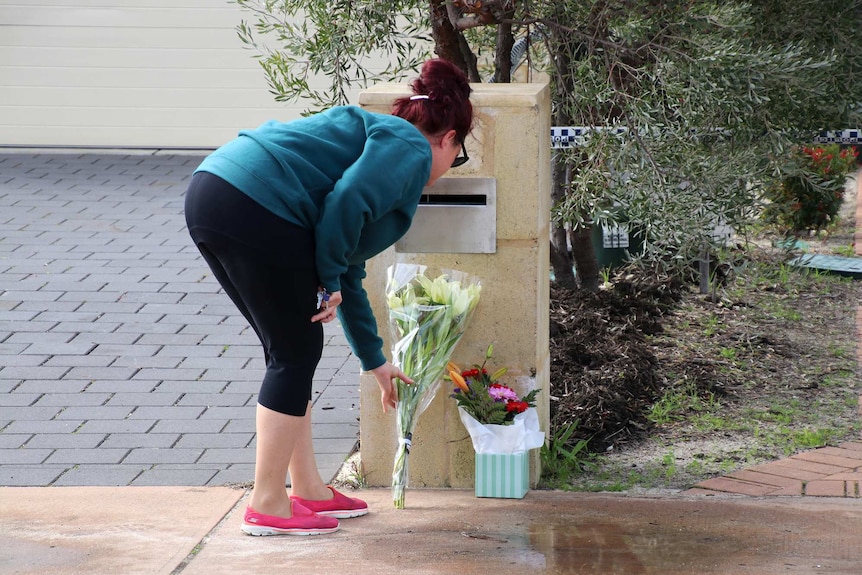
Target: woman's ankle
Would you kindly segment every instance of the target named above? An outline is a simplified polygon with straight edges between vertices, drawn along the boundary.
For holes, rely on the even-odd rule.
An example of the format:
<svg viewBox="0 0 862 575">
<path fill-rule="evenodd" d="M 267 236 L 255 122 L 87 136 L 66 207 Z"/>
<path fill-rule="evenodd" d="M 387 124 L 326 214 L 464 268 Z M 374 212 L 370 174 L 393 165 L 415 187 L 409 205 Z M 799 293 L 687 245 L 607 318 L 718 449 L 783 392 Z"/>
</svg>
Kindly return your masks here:
<svg viewBox="0 0 862 575">
<path fill-rule="evenodd" d="M 269 495 L 257 493 L 253 491 L 249 499 L 248 506 L 258 513 L 285 518 L 290 518 L 292 515 L 290 498 L 285 495 L 280 496 L 276 495 Z"/>
<path fill-rule="evenodd" d="M 329 487 L 322 483 L 320 485 L 314 486 L 305 486 L 298 488 L 292 486 L 290 492 L 291 495 L 302 499 L 316 501 L 328 500 L 333 498 L 334 494 Z"/>
</svg>

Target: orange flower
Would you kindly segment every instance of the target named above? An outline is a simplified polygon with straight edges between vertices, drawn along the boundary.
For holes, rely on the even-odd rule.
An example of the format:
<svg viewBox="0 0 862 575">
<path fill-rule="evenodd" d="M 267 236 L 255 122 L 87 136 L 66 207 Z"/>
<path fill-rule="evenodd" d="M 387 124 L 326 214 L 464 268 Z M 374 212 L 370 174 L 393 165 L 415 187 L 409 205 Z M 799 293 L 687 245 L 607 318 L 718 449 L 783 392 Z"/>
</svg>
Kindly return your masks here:
<svg viewBox="0 0 862 575">
<path fill-rule="evenodd" d="M 465 380 L 457 371 L 451 370 L 450 369 L 449 374 L 451 379 L 461 390 L 469 393 L 470 389 Z"/>
</svg>

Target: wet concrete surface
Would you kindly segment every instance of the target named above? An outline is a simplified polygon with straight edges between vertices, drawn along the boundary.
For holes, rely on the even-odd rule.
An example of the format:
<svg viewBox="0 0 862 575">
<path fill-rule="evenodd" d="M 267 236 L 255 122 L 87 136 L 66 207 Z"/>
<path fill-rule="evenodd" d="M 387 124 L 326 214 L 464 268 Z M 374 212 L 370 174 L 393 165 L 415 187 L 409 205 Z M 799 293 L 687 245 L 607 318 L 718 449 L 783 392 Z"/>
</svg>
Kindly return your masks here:
<svg viewBox="0 0 862 575">
<path fill-rule="evenodd" d="M 285 538 L 264 540 L 238 537 L 240 513 L 226 520 L 183 575 L 202 575 L 216 572 L 257 573 L 295 566 L 302 573 L 337 574 L 490 574 L 501 575 L 531 573 L 550 574 L 763 575 L 783 573 L 862 574 L 862 504 L 845 500 L 659 497 L 655 498 L 532 491 L 523 500 L 477 499 L 470 491 L 408 491 L 406 510 L 393 509 L 388 490 L 365 490 L 360 493 L 375 512 L 365 517 L 344 521 L 338 534 L 311 539 Z"/>
<path fill-rule="evenodd" d="M 225 487 L 112 487 L 0 488 L 0 575 L 124 574 L 205 575 L 295 573 L 329 575 L 403 574 L 514 575 L 737 575 L 808 574 L 858 575 L 862 570 L 862 500 L 831 498 L 688 497 L 684 495 L 644 496 L 531 491 L 523 500 L 478 498 L 464 490 L 409 490 L 406 510 L 394 510 L 388 489 L 365 489 L 351 494 L 367 499 L 372 512 L 365 517 L 343 520 L 339 533 L 310 537 L 249 537 L 239 530 L 247 492 Z"/>
<path fill-rule="evenodd" d="M 387 489 L 367 489 L 357 493 L 368 501 L 373 512 L 364 517 L 342 521 L 342 530 L 330 536 L 246 538 L 239 531 L 244 501 L 218 528 L 200 552 L 183 570 L 182 575 L 210 575 L 216 573 L 271 573 L 286 570 L 296 573 L 335 574 L 470 574 L 625 575 L 652 574 L 661 575 L 862 574 L 862 502 L 836 499 L 705 497 L 639 497 L 532 491 L 523 500 L 479 499 L 467 490 L 411 490 L 407 496 L 407 509 L 393 509 Z"/>
<path fill-rule="evenodd" d="M 522 500 L 475 498 L 470 490 L 409 490 L 406 510 L 393 509 L 389 489 L 364 489 L 352 494 L 367 499 L 372 511 L 365 517 L 343 520 L 340 532 L 312 537 L 249 537 L 238 530 L 246 503 L 244 491 L 224 488 L 6 488 L 0 489 L 3 517 L 0 523 L 0 574 L 71 573 L 161 573 L 183 575 L 251 574 L 287 572 L 306 574 L 453 574 L 685 575 L 862 574 L 862 501 L 824 498 L 687 497 L 679 495 L 657 497 L 532 491 Z"/>
</svg>

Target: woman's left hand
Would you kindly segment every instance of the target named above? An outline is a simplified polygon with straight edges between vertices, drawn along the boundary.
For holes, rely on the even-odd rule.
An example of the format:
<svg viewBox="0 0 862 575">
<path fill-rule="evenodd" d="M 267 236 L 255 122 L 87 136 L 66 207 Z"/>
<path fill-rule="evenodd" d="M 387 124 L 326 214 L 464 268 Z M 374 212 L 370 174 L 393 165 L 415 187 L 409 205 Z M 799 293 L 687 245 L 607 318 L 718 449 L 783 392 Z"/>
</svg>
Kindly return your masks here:
<svg viewBox="0 0 862 575">
<path fill-rule="evenodd" d="M 372 370 L 371 371 L 377 381 L 381 391 L 381 401 L 384 413 L 390 408 L 395 409 L 398 399 L 397 388 L 393 381 L 396 378 L 408 384 L 414 384 L 413 380 L 406 375 L 397 367 L 387 361 L 382 365 Z"/>
<path fill-rule="evenodd" d="M 314 322 L 330 323 L 336 316 L 336 310 L 342 301 L 341 291 L 336 291 L 329 294 L 329 299 L 323 303 L 318 313 L 311 317 L 311 321 Z"/>
</svg>

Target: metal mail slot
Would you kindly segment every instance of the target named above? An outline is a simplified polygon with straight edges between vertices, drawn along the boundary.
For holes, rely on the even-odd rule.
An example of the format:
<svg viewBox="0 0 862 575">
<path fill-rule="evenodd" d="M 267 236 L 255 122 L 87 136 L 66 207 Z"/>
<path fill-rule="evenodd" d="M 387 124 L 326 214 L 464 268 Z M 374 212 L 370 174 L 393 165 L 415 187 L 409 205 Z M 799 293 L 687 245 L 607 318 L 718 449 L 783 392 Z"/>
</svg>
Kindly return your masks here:
<svg viewBox="0 0 862 575">
<path fill-rule="evenodd" d="M 424 192 L 409 230 L 394 246 L 397 253 L 496 253 L 496 178 L 442 178 Z"/>
</svg>

